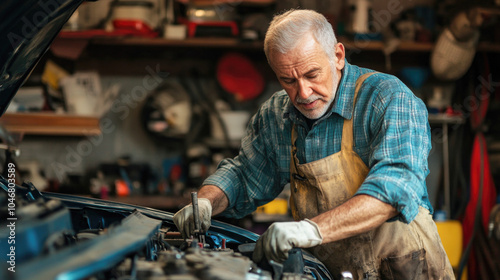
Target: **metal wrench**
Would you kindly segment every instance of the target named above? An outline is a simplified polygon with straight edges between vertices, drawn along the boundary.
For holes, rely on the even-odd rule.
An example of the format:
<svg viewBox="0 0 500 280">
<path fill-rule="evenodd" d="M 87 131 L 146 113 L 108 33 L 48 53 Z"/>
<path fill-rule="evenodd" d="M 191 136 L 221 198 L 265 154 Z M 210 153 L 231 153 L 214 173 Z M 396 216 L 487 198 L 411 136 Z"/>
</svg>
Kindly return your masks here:
<svg viewBox="0 0 500 280">
<path fill-rule="evenodd" d="M 194 237 L 205 246 L 205 236 L 201 229 L 199 213 L 198 201 L 197 192 L 191 192 L 191 196 L 193 208 L 194 221 L 195 227 L 194 233 Z"/>
</svg>

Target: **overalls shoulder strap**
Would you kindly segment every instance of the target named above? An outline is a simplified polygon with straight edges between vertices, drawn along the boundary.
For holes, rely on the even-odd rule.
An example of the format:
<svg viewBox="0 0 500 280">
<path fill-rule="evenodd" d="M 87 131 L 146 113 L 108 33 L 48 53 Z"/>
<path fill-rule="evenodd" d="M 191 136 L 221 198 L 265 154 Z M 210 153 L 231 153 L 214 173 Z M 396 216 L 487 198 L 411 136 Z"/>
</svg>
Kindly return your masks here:
<svg viewBox="0 0 500 280">
<path fill-rule="evenodd" d="M 357 79 L 355 86 L 355 90 L 353 100 L 352 116 L 351 119 L 345 119 L 343 126 L 341 146 L 341 150 L 348 151 L 353 149 L 355 145 L 353 138 L 354 133 L 353 130 L 353 123 L 355 111 L 355 107 L 357 99 L 358 93 L 365 80 L 370 76 L 379 72 L 370 72 L 362 75 Z"/>
</svg>

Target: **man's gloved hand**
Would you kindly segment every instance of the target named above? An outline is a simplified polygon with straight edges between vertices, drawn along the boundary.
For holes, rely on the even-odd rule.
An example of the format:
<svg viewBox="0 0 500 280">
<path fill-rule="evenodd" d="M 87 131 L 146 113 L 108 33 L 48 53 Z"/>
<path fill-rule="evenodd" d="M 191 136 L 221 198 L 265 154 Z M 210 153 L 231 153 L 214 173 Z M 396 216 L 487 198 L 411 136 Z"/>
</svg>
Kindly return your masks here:
<svg viewBox="0 0 500 280">
<path fill-rule="evenodd" d="M 173 220 L 175 224 L 181 233 L 183 238 L 187 238 L 193 235 L 195 229 L 193 207 L 191 203 L 180 210 L 173 216 Z M 208 231 L 211 224 L 212 207 L 209 199 L 203 198 L 199 198 L 198 201 L 199 214 L 201 230 L 204 232 Z"/>
<path fill-rule="evenodd" d="M 288 251 L 294 247 L 307 248 L 321 244 L 323 239 L 317 224 L 310 220 L 306 219 L 298 222 L 287 222 L 273 223 L 265 233 L 258 239 L 253 255 L 253 261 L 257 263 L 261 261 L 264 255 L 265 255 L 267 259 L 279 262 L 285 261 L 288 257 Z"/>
</svg>

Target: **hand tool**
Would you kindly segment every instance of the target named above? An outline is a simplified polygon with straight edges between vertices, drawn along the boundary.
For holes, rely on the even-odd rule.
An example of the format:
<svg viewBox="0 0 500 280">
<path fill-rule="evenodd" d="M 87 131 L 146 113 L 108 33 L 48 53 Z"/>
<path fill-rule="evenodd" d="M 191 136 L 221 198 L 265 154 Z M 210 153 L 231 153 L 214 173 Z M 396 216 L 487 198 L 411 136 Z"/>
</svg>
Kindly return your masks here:
<svg viewBox="0 0 500 280">
<path fill-rule="evenodd" d="M 195 228 L 194 233 L 194 238 L 204 246 L 205 244 L 205 236 L 201 229 L 199 213 L 198 202 L 197 192 L 191 192 L 191 196 L 193 208 L 193 212 Z"/>
</svg>

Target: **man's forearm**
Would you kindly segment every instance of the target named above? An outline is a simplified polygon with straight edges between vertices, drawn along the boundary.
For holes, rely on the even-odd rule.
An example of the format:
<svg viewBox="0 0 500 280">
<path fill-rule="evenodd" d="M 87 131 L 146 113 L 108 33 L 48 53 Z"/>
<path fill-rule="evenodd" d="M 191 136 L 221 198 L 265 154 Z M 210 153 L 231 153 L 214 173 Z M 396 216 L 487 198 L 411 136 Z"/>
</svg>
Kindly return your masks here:
<svg viewBox="0 0 500 280">
<path fill-rule="evenodd" d="M 377 227 L 389 219 L 397 215 L 397 211 L 390 205 L 368 195 L 359 195 L 352 198 L 343 204 L 329 211 L 310 219 L 318 224 L 321 233 L 323 238 L 323 243 L 327 243 L 337 241 L 346 238 L 368 231 Z"/>
<path fill-rule="evenodd" d="M 205 198 L 209 199 L 212 205 L 212 215 L 214 216 L 221 213 L 222 212 L 228 207 L 229 203 L 227 197 L 223 191 L 218 187 L 214 185 L 204 185 L 198 192 L 198 197 L 201 198 Z"/>
</svg>

